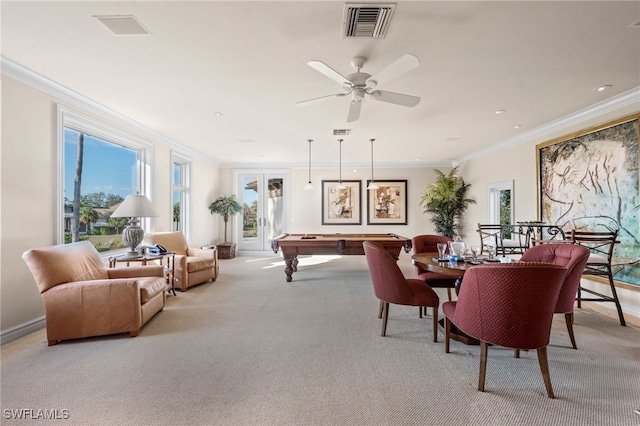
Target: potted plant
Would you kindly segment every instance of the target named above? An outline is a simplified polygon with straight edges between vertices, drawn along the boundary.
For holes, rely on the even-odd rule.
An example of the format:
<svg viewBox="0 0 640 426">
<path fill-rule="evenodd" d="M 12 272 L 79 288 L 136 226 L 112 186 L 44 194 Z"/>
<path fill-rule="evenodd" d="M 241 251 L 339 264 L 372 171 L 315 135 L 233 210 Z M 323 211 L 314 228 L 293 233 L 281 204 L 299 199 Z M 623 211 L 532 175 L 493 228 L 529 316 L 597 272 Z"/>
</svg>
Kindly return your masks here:
<svg viewBox="0 0 640 426">
<path fill-rule="evenodd" d="M 463 178 L 456 175 L 458 167 L 454 167 L 447 175 L 436 169 L 437 178 L 435 182 L 428 184 L 420 201 L 425 213 L 430 213 L 432 223 L 434 224 L 436 233 L 453 238 L 458 235 L 460 228 L 459 219 L 470 204 L 475 204 L 476 200 L 466 198 L 466 194 L 472 184 L 465 182 Z"/>
<path fill-rule="evenodd" d="M 235 250 L 236 244 L 231 242 L 227 241 L 227 226 L 230 217 L 242 211 L 242 205 L 238 202 L 235 194 L 227 196 L 222 196 L 218 198 L 209 205 L 209 209 L 211 214 L 215 213 L 223 216 L 224 224 L 224 242 L 217 245 L 219 258 L 224 259 L 230 259 L 235 257 Z"/>
</svg>

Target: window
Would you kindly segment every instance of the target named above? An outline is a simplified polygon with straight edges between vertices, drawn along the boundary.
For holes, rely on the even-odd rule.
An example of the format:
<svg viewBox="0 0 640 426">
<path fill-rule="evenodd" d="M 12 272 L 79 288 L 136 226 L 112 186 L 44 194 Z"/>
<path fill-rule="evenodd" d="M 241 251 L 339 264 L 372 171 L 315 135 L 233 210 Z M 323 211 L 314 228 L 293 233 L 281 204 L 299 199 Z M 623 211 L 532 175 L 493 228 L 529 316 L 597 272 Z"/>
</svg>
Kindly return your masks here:
<svg viewBox="0 0 640 426">
<path fill-rule="evenodd" d="M 489 209 L 489 223 L 496 224 L 510 225 L 514 223 L 513 202 L 514 182 L 512 180 L 495 183 L 489 185 L 488 203 Z M 510 232 L 505 232 L 505 238 L 510 238 Z"/>
<path fill-rule="evenodd" d="M 174 231 L 181 231 L 188 237 L 188 223 L 187 219 L 189 216 L 189 195 L 190 161 L 176 154 L 173 154 L 173 163 L 172 161 L 173 170 L 172 201 L 173 199 L 172 227 Z"/>
<path fill-rule="evenodd" d="M 99 252 L 124 249 L 125 245 L 122 240 L 122 231 L 128 222 L 126 218 L 111 218 L 110 216 L 127 195 L 138 192 L 142 194 L 148 193 L 147 180 L 150 145 L 122 131 L 81 115 L 63 107 L 58 108 L 58 121 L 59 129 L 58 138 L 60 171 L 59 176 L 59 242 L 69 243 L 75 241 L 90 240 Z M 149 223 L 143 221 L 142 228 L 148 228 Z"/>
</svg>

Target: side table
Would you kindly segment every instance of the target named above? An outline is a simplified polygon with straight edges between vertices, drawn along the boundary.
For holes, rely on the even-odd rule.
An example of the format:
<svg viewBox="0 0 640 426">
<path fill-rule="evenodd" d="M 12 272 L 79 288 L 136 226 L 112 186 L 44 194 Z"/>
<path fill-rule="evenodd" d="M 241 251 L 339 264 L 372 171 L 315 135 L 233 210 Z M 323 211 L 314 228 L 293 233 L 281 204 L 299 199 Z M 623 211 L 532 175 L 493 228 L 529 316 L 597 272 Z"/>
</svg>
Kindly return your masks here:
<svg viewBox="0 0 640 426">
<path fill-rule="evenodd" d="M 126 263 L 126 266 L 130 266 L 130 262 L 139 262 L 144 266 L 148 264 L 148 262 L 158 261 L 164 268 L 167 284 L 166 291 L 173 293 L 174 297 L 176 295 L 174 286 L 175 280 L 175 252 L 168 252 L 161 254 L 145 254 L 135 258 L 128 258 L 123 255 L 121 256 L 115 256 L 109 257 L 109 267 L 114 268 L 119 263 Z"/>
</svg>

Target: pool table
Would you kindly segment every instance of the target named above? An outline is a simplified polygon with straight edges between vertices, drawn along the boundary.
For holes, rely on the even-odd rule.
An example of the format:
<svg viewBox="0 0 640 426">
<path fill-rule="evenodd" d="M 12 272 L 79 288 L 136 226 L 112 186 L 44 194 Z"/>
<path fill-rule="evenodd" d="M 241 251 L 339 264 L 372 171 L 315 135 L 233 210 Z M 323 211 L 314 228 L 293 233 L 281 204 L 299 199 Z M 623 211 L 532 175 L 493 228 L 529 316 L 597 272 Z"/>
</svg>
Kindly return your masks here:
<svg viewBox="0 0 640 426">
<path fill-rule="evenodd" d="M 347 255 L 364 255 L 363 242 L 368 241 L 379 243 L 397 260 L 402 249 L 408 253 L 412 247 L 411 239 L 394 234 L 338 234 L 282 234 L 271 241 L 271 248 L 276 253 L 281 250 L 286 265 L 284 270 L 287 282 L 291 282 L 293 272 L 297 272 L 298 255 L 328 255 L 332 254 Z"/>
</svg>

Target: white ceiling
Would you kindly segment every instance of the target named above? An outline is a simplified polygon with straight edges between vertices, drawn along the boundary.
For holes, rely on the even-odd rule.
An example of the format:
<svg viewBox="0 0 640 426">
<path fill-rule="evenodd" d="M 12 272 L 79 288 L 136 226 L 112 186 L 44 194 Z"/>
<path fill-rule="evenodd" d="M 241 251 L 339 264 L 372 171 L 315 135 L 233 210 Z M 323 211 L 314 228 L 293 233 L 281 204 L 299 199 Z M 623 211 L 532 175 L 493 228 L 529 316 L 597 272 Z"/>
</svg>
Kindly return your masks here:
<svg viewBox="0 0 640 426">
<path fill-rule="evenodd" d="M 313 163 L 332 164 L 338 160 L 338 143 L 332 129 L 353 129 L 343 144 L 342 163 L 369 163 L 369 138 L 375 138 L 376 161 L 383 163 L 422 164 L 445 164 L 488 147 L 517 137 L 550 122 L 640 86 L 640 1 L 492 2 L 477 1 L 419 2 L 398 2 L 385 40 L 341 38 L 344 1 L 283 2 L 203 1 L 190 2 L 2 1 L 2 55 L 9 59 L 146 126 L 186 147 L 223 164 L 267 165 L 280 164 L 305 165 L 307 160 L 307 138 L 313 139 Z M 348 97 L 303 107 L 297 107 L 295 102 L 340 92 L 339 85 L 305 64 L 310 60 L 320 60 L 344 75 L 354 72 L 349 60 L 358 55 L 368 59 L 361 71 L 373 74 L 407 52 L 417 56 L 422 65 L 379 88 L 422 97 L 414 109 L 366 99 L 359 121 L 347 123 Z M 93 16 L 133 14 L 150 32 L 151 36 L 116 36 Z M 612 85 L 608 91 L 596 91 L 601 85 Z"/>
</svg>

